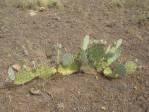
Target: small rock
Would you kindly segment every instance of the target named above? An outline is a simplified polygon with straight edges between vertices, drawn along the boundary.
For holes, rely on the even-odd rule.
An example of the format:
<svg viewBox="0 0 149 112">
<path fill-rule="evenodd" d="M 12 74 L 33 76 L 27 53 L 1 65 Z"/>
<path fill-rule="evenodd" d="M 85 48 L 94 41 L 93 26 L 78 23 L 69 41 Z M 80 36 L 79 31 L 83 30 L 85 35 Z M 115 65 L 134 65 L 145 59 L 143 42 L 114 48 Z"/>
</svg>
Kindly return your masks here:
<svg viewBox="0 0 149 112">
<path fill-rule="evenodd" d="M 75 111 L 77 111 L 77 108 L 72 109 Z"/>
<path fill-rule="evenodd" d="M 99 77 L 97 75 L 95 76 L 96 80 L 99 80 Z"/>
<path fill-rule="evenodd" d="M 39 11 L 42 12 L 47 9 L 45 7 L 41 7 L 40 6 Z"/>
<path fill-rule="evenodd" d="M 82 94 L 80 93 L 82 92 L 78 91 L 77 90 L 78 94 Z"/>
<path fill-rule="evenodd" d="M 13 67 L 12 68 L 16 71 L 18 71 L 16 72 L 20 71 L 21 67 L 19 64 L 15 64 L 11 66 Z"/>
<path fill-rule="evenodd" d="M 102 106 L 101 109 L 102 110 L 104 110 L 105 112 L 106 108 L 107 107 Z"/>
<path fill-rule="evenodd" d="M 30 13 L 29 11 L 30 16 L 34 16 L 37 15 L 37 12 L 32 10 L 30 10 Z"/>
<path fill-rule="evenodd" d="M 134 86 L 134 90 L 137 90 L 137 86 Z"/>
<path fill-rule="evenodd" d="M 29 91 L 31 95 L 40 95 L 41 93 L 41 91 L 39 89 L 31 88 L 30 91 Z"/>
<path fill-rule="evenodd" d="M 25 49 L 24 48 L 23 52 L 25 56 L 28 56 L 29 54 L 29 52 Z"/>
<path fill-rule="evenodd" d="M 58 108 L 63 109 L 64 109 L 64 104 L 63 103 L 59 103 L 58 105 L 57 103 Z"/>
</svg>

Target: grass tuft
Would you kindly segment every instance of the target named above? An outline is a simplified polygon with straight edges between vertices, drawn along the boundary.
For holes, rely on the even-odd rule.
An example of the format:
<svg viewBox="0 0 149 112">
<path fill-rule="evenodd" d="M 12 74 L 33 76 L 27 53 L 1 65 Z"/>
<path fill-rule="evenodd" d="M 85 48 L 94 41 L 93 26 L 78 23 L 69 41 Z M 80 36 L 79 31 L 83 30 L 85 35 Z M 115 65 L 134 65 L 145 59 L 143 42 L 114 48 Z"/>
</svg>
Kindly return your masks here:
<svg viewBox="0 0 149 112">
<path fill-rule="evenodd" d="M 60 8 L 62 7 L 62 5 L 60 1 L 61 0 L 15 0 L 15 3 L 17 7 L 24 9 L 37 9 L 41 7 L 43 7 L 47 8 L 55 6 L 55 7 Z"/>
<path fill-rule="evenodd" d="M 125 3 L 125 0 L 112 0 L 111 2 L 111 6 L 114 7 L 123 7 Z"/>
</svg>

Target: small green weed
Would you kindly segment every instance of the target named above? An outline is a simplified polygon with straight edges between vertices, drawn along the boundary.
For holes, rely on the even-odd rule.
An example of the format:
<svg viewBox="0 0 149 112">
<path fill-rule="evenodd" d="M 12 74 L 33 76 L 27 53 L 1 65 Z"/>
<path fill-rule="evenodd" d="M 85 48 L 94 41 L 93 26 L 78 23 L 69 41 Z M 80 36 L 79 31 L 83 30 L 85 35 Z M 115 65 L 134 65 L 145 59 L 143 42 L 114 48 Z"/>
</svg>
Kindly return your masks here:
<svg viewBox="0 0 149 112">
<path fill-rule="evenodd" d="M 148 11 L 149 9 L 148 4 L 149 6 L 149 0 L 143 0 L 143 2 L 140 0 L 111 0 L 110 4 L 109 5 L 113 8 L 122 8 L 123 7 L 128 9 L 126 10 L 130 9 L 134 9 L 133 8 L 142 11 L 140 10 L 144 11 Z"/>
<path fill-rule="evenodd" d="M 123 7 L 125 3 L 125 0 L 112 0 L 111 2 L 111 6 L 114 7 Z"/>
</svg>

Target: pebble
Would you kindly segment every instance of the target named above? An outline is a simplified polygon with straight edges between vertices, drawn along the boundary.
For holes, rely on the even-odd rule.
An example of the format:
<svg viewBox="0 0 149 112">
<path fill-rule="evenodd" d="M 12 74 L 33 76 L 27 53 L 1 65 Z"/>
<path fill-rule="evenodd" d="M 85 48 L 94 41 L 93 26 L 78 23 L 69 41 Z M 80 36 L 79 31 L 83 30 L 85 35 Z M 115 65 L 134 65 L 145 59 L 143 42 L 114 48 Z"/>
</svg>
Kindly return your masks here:
<svg viewBox="0 0 149 112">
<path fill-rule="evenodd" d="M 45 7 L 41 7 L 40 6 L 39 11 L 42 12 L 47 9 Z"/>
<path fill-rule="evenodd" d="M 64 109 L 64 103 L 61 103 L 57 104 L 58 108 L 63 109 Z"/>
<path fill-rule="evenodd" d="M 30 91 L 29 91 L 31 95 L 40 95 L 41 93 L 41 91 L 39 89 L 31 88 Z"/>
<path fill-rule="evenodd" d="M 106 109 L 106 107 L 102 106 L 101 109 L 105 111 Z"/>
<path fill-rule="evenodd" d="M 16 72 L 20 71 L 21 67 L 19 64 L 15 64 L 11 66 L 13 67 L 12 68 L 16 71 L 18 71 Z"/>
<path fill-rule="evenodd" d="M 31 15 L 29 16 L 33 16 L 37 15 L 37 11 L 30 10 L 29 14 Z"/>
<path fill-rule="evenodd" d="M 137 90 L 137 86 L 134 86 L 134 90 Z"/>
</svg>

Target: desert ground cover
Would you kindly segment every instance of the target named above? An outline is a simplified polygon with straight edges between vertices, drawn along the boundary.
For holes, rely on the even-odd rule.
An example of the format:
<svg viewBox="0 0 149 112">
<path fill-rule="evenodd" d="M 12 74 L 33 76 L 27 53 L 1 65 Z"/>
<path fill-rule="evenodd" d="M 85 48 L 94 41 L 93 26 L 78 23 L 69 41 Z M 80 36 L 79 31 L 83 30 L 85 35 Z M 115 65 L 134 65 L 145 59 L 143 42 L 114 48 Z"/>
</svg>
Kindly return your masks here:
<svg viewBox="0 0 149 112">
<path fill-rule="evenodd" d="M 55 5 L 41 10 L 39 9 L 29 7 L 25 8 L 18 7 L 12 0 L 0 0 L 0 75 L 0 111 L 3 112 L 149 112 L 149 0 L 123 0 L 125 1 L 117 0 L 62 0 L 60 3 L 60 7 Z M 15 64 L 32 66 L 32 61 L 38 65 L 42 64 L 47 65 L 55 65 L 54 58 L 55 53 L 52 52 L 53 58 L 48 58 L 48 53 L 51 52 L 48 44 L 60 42 L 68 52 L 74 53 L 78 50 L 85 35 L 90 35 L 91 38 L 98 39 L 105 39 L 110 43 L 115 40 L 119 39 L 123 39 L 123 45 L 124 49 L 123 54 L 123 58 L 137 58 L 139 64 L 143 67 L 136 72 L 136 73 L 129 76 L 116 79 L 109 79 L 100 74 L 96 76 L 91 74 L 78 73 L 67 76 L 56 75 L 46 80 L 40 79 L 36 79 L 24 85 L 18 86 L 13 86 L 7 82 L 8 78 L 8 70 L 9 66 Z M 33 90 L 35 94 L 32 93 Z"/>
</svg>

